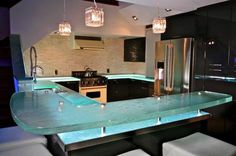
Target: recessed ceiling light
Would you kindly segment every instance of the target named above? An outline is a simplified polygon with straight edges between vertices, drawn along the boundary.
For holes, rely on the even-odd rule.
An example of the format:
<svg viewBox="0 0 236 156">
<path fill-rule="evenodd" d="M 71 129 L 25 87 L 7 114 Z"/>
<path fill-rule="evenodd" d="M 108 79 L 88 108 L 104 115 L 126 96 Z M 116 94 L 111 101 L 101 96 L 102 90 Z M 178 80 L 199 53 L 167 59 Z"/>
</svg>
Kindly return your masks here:
<svg viewBox="0 0 236 156">
<path fill-rule="evenodd" d="M 136 21 L 138 20 L 137 16 L 132 16 L 133 20 Z"/>
<path fill-rule="evenodd" d="M 172 11 L 172 9 L 165 9 L 166 12 L 168 12 Z"/>
</svg>

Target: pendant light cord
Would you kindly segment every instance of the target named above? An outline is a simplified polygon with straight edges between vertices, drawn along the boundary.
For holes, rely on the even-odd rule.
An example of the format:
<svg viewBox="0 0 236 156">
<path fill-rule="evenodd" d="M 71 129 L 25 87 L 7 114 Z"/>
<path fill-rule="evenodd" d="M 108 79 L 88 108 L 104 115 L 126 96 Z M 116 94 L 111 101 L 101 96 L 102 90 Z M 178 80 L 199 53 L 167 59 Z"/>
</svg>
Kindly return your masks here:
<svg viewBox="0 0 236 156">
<path fill-rule="evenodd" d="M 157 0 L 157 8 L 158 18 L 160 18 L 160 10 L 159 5 L 159 1 Z"/>
<path fill-rule="evenodd" d="M 65 0 L 64 1 L 64 22 L 66 19 L 66 7 Z"/>
<path fill-rule="evenodd" d="M 97 8 L 97 4 L 95 0 L 94 1 L 95 8 Z"/>
</svg>

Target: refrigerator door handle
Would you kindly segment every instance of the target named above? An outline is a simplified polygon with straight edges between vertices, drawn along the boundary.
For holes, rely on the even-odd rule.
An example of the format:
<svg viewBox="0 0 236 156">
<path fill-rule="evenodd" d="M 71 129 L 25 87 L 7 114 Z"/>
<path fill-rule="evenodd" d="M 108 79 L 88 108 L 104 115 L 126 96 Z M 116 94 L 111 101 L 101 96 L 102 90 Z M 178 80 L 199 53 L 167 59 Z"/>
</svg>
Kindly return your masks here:
<svg viewBox="0 0 236 156">
<path fill-rule="evenodd" d="M 167 44 L 165 54 L 165 58 L 164 62 L 165 60 L 164 67 L 165 68 L 164 71 L 165 71 L 164 88 L 167 92 L 169 92 L 173 91 L 174 81 L 174 48 L 172 44 Z"/>
</svg>

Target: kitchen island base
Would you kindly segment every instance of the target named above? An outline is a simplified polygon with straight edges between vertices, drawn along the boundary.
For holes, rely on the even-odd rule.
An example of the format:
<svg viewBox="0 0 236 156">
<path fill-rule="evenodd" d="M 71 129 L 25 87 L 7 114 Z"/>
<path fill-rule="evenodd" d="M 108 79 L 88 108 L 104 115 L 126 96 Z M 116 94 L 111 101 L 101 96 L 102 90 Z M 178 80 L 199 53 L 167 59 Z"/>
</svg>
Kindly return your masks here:
<svg viewBox="0 0 236 156">
<path fill-rule="evenodd" d="M 161 155 L 162 147 L 162 143 L 168 141 L 180 138 L 186 136 L 195 132 L 201 132 L 205 133 L 207 122 L 210 116 L 207 112 L 206 114 L 192 118 L 185 119 L 167 123 L 145 128 L 118 134 L 107 136 L 97 138 L 89 140 L 75 142 L 68 144 L 63 143 L 59 134 L 53 135 L 49 135 L 48 138 L 50 143 L 49 147 L 51 151 L 54 155 L 63 156 L 73 156 L 77 155 L 88 156 L 100 155 L 105 156 L 112 156 L 116 155 L 139 148 L 143 149 L 147 153 L 152 155 L 157 156 Z"/>
</svg>

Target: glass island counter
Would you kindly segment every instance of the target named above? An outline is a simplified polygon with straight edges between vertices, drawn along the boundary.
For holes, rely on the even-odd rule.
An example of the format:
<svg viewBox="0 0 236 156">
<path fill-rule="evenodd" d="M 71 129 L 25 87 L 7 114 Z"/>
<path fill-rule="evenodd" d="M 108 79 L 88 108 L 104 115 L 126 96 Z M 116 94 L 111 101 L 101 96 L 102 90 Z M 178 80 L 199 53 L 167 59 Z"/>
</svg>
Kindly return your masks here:
<svg viewBox="0 0 236 156">
<path fill-rule="evenodd" d="M 160 128 L 164 125 L 176 125 L 176 123 L 184 123 L 195 122 L 208 119 L 210 114 L 199 110 L 231 102 L 233 97 L 231 95 L 205 91 L 179 94 L 157 97 L 152 97 L 128 100 L 109 102 L 105 104 L 101 104 L 91 99 L 77 93 L 58 84 L 52 88 L 59 88 L 63 91 L 58 92 L 48 89 L 43 89 L 25 92 L 19 92 L 14 94 L 11 99 L 10 105 L 13 118 L 17 124 L 26 131 L 36 134 L 47 135 L 53 136 L 51 138 L 59 144 L 64 153 L 71 150 L 84 148 L 89 146 L 127 138 L 133 135 L 148 133 L 149 132 L 156 128 Z"/>
</svg>

